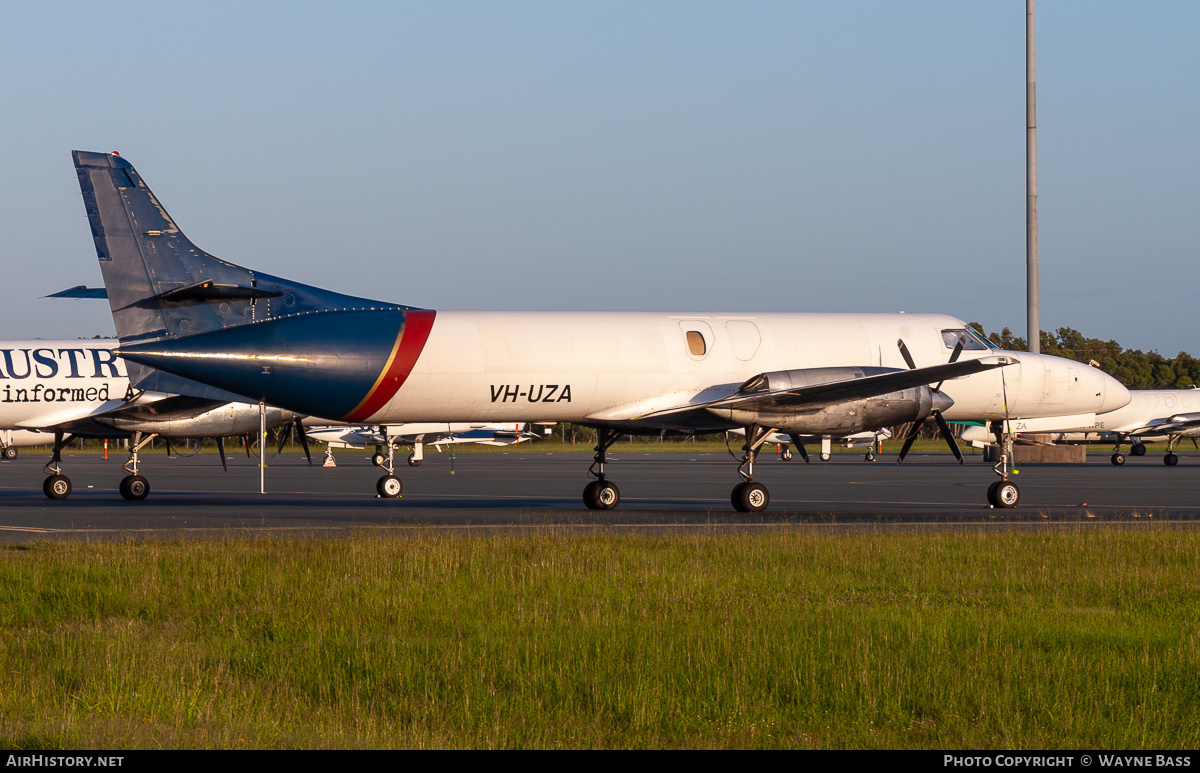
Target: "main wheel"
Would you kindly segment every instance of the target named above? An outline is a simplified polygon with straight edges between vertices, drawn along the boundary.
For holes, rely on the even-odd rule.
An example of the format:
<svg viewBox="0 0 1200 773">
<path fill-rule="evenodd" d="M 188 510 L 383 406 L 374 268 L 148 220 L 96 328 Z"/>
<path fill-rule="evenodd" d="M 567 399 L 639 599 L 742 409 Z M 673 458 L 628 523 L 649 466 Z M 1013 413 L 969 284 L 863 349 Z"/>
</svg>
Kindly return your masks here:
<svg viewBox="0 0 1200 773">
<path fill-rule="evenodd" d="M 829 461 L 831 457 L 831 453 L 822 453 L 821 452 L 820 457 L 822 461 Z"/>
<path fill-rule="evenodd" d="M 49 498 L 55 500 L 63 500 L 69 497 L 72 489 L 71 482 L 66 476 L 59 474 L 55 474 L 47 477 L 43 484 L 43 493 Z"/>
<path fill-rule="evenodd" d="M 416 467 L 420 466 L 423 460 L 421 459 L 417 459 L 414 454 L 410 454 L 407 459 L 407 462 L 410 467 Z"/>
<path fill-rule="evenodd" d="M 124 499 L 131 501 L 140 501 L 146 499 L 149 493 L 150 489 L 147 479 L 140 475 L 129 475 L 122 479 L 119 485 L 119 492 Z"/>
<path fill-rule="evenodd" d="M 1146 450 L 1145 445 L 1139 443 L 1131 446 L 1130 452 L 1133 456 L 1140 457 L 1146 455 Z"/>
<path fill-rule="evenodd" d="M 992 483 L 988 488 L 986 497 L 989 504 L 994 507 L 998 507 L 999 506 L 996 500 L 995 495 L 997 489 L 1003 481 L 999 480 Z"/>
<path fill-rule="evenodd" d="M 764 511 L 769 504 L 770 499 L 768 490 L 763 484 L 751 481 L 745 481 L 735 486 L 731 494 L 731 503 L 736 511 L 746 513 L 756 513 Z"/>
<path fill-rule="evenodd" d="M 1168 452 L 1164 457 L 1164 463 L 1168 466 L 1174 466 L 1178 464 L 1179 457 L 1172 452 Z"/>
<path fill-rule="evenodd" d="M 620 500 L 619 489 L 610 481 L 593 481 L 584 488 L 583 498 L 586 506 L 592 510 L 610 510 L 615 508 Z"/>
<path fill-rule="evenodd" d="M 1111 457 L 1111 464 L 1119 466 L 1125 464 L 1125 455 L 1118 452 L 1115 452 Z"/>
<path fill-rule="evenodd" d="M 780 453 L 780 457 L 782 461 L 791 461 L 793 454 L 790 448 L 784 448 Z"/>
<path fill-rule="evenodd" d="M 403 486 L 401 480 L 392 475 L 386 475 L 377 480 L 377 493 L 382 498 L 399 498 L 401 494 Z"/>
<path fill-rule="evenodd" d="M 385 462 L 387 458 L 384 454 L 380 453 L 374 453 L 370 458 L 372 465 L 378 467 L 382 467 Z"/>
<path fill-rule="evenodd" d="M 8 461 L 15 460 L 18 456 L 18 449 L 14 446 L 6 446 L 1 453 L 3 460 Z"/>
<path fill-rule="evenodd" d="M 992 497 L 995 506 L 999 508 L 1006 509 L 1013 508 L 1018 504 L 1020 497 L 1020 493 L 1018 487 L 1013 483 L 1009 481 L 1000 481 L 995 487 Z"/>
</svg>

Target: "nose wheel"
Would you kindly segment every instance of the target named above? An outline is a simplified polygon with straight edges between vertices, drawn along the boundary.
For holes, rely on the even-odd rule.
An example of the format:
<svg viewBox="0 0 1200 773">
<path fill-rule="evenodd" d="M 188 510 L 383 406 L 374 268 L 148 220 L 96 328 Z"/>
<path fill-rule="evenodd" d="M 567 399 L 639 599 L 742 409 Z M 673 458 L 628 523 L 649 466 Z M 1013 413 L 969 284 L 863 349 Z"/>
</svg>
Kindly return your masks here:
<svg viewBox="0 0 1200 773">
<path fill-rule="evenodd" d="M 992 430 L 1002 450 L 1000 459 L 993 468 L 994 472 L 1002 478 L 989 486 L 987 494 L 987 502 L 993 507 L 999 509 L 1008 509 L 1016 507 L 1020 499 L 1019 487 L 1008 479 L 1008 460 L 1012 458 L 1013 448 L 1012 434 L 1003 432 L 1003 425 L 999 422 L 993 422 Z"/>
<path fill-rule="evenodd" d="M 994 482 L 989 488 L 987 495 L 988 502 L 994 507 L 1002 509 L 1014 508 L 1019 503 L 1020 495 L 1019 488 L 1012 482 L 1003 480 Z"/>
</svg>

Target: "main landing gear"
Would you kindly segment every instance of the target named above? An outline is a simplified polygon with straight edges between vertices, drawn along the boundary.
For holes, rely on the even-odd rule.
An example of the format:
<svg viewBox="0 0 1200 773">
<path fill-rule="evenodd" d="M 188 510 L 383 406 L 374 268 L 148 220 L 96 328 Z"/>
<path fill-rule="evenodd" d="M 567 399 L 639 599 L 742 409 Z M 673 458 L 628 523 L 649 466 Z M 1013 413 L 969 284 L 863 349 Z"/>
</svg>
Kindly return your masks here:
<svg viewBox="0 0 1200 773">
<path fill-rule="evenodd" d="M 64 437 L 63 431 L 56 431 L 51 460 L 45 466 L 43 471 L 47 473 L 47 477 L 43 483 L 43 492 L 47 498 L 55 500 L 63 500 L 69 497 L 72 490 L 71 482 L 69 478 L 62 474 L 61 450 L 66 443 L 73 439 L 73 435 Z"/>
<path fill-rule="evenodd" d="M 988 488 L 987 497 L 988 503 L 995 508 L 1006 509 L 1015 507 L 1020 499 L 1020 493 L 1016 484 L 1008 480 L 1008 465 L 1013 453 L 1013 443 L 1011 434 L 1003 432 L 1003 423 L 994 421 L 991 428 L 1001 449 L 1001 458 L 992 469 L 1002 478 L 994 483 Z"/>
<path fill-rule="evenodd" d="M 621 437 L 621 433 L 611 429 L 599 428 L 597 432 L 597 440 L 596 453 L 587 473 L 597 479 L 588 484 L 583 491 L 583 501 L 589 510 L 610 510 L 615 508 L 620 500 L 620 492 L 616 485 L 606 479 L 604 470 L 607 450 Z"/>
<path fill-rule="evenodd" d="M 765 485 L 755 481 L 753 477 L 753 464 L 764 442 L 774 432 L 774 428 L 766 428 L 753 425 L 746 428 L 745 454 L 741 460 L 737 472 L 744 479 L 732 489 L 731 496 L 731 504 L 737 512 L 748 513 L 756 513 L 764 511 L 770 503 L 769 493 Z M 793 438 L 798 448 L 803 448 L 797 437 Z"/>
<path fill-rule="evenodd" d="M 130 457 L 123 465 L 123 470 L 129 474 L 120 481 L 119 491 L 123 499 L 130 501 L 143 501 L 150 492 L 149 481 L 138 473 L 138 452 L 158 436 L 156 432 L 143 437 L 142 432 L 135 432 L 131 447 Z"/>
<path fill-rule="evenodd" d="M 394 461 L 395 446 L 386 436 L 386 427 L 380 427 L 385 437 L 383 446 L 386 450 L 386 455 L 377 452 L 372 458 L 372 462 L 385 469 L 387 474 L 379 479 L 376 486 L 378 497 L 386 499 L 395 499 L 401 496 L 403 485 L 400 479 L 394 475 L 395 466 Z"/>
</svg>

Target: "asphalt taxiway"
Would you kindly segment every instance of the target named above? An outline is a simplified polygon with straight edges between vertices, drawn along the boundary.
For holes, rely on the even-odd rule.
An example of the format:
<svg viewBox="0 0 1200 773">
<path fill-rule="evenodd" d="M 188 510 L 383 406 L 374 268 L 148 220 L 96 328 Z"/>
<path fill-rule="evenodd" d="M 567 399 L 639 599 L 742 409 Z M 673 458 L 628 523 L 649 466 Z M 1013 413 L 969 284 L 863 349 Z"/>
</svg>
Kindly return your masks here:
<svg viewBox="0 0 1200 773">
<path fill-rule="evenodd" d="M 240 534 L 265 535 L 336 533 L 365 528 L 437 528 L 449 530 L 598 529 L 686 530 L 691 529 L 752 530 L 772 527 L 954 528 L 973 525 L 1021 527 L 1089 523 L 1122 524 L 1172 523 L 1187 527 L 1200 522 L 1200 457 L 1182 456 L 1179 466 L 1166 467 L 1157 455 L 1131 459 L 1124 467 L 1112 467 L 1107 454 L 1092 454 L 1085 464 L 1027 465 L 1013 479 L 1021 487 L 1021 503 L 1013 510 L 994 510 L 985 503 L 986 489 L 997 476 L 975 455 L 960 467 L 949 454 L 912 455 L 899 467 L 893 454 L 867 464 L 859 454 L 835 454 L 829 462 L 782 461 L 765 452 L 756 465 L 756 478 L 768 486 L 772 500 L 768 511 L 752 516 L 734 513 L 728 496 L 737 479 L 736 462 L 724 453 L 623 453 L 618 445 L 610 454 L 608 477 L 620 487 L 622 500 L 615 511 L 587 511 L 581 500 L 590 453 L 542 453 L 535 446 L 505 453 L 428 454 L 422 467 L 410 469 L 398 455 L 403 497 L 393 501 L 375 496 L 375 482 L 382 473 L 361 453 L 339 453 L 337 467 L 308 466 L 298 452 L 268 459 L 265 494 L 260 494 L 257 460 L 234 456 L 226 473 L 214 454 L 187 457 L 143 456 L 140 471 L 150 481 L 151 493 L 144 502 L 126 502 L 117 492 L 124 456 L 65 455 L 63 468 L 75 487 L 69 500 L 51 502 L 42 493 L 44 455 L 25 453 L 17 460 L 0 464 L 0 544 L 67 538 L 92 540 Z"/>
</svg>

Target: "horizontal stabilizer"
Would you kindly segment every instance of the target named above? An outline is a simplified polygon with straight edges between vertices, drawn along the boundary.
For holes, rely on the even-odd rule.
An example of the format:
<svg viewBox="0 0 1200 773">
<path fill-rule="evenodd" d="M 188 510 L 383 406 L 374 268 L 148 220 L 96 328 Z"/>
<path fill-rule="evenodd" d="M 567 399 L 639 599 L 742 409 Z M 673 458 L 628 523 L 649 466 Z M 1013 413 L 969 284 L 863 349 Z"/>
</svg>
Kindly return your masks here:
<svg viewBox="0 0 1200 773">
<path fill-rule="evenodd" d="M 103 287 L 93 288 L 83 285 L 73 287 L 43 297 L 49 298 L 96 299 L 108 299 L 107 289 Z"/>
</svg>

